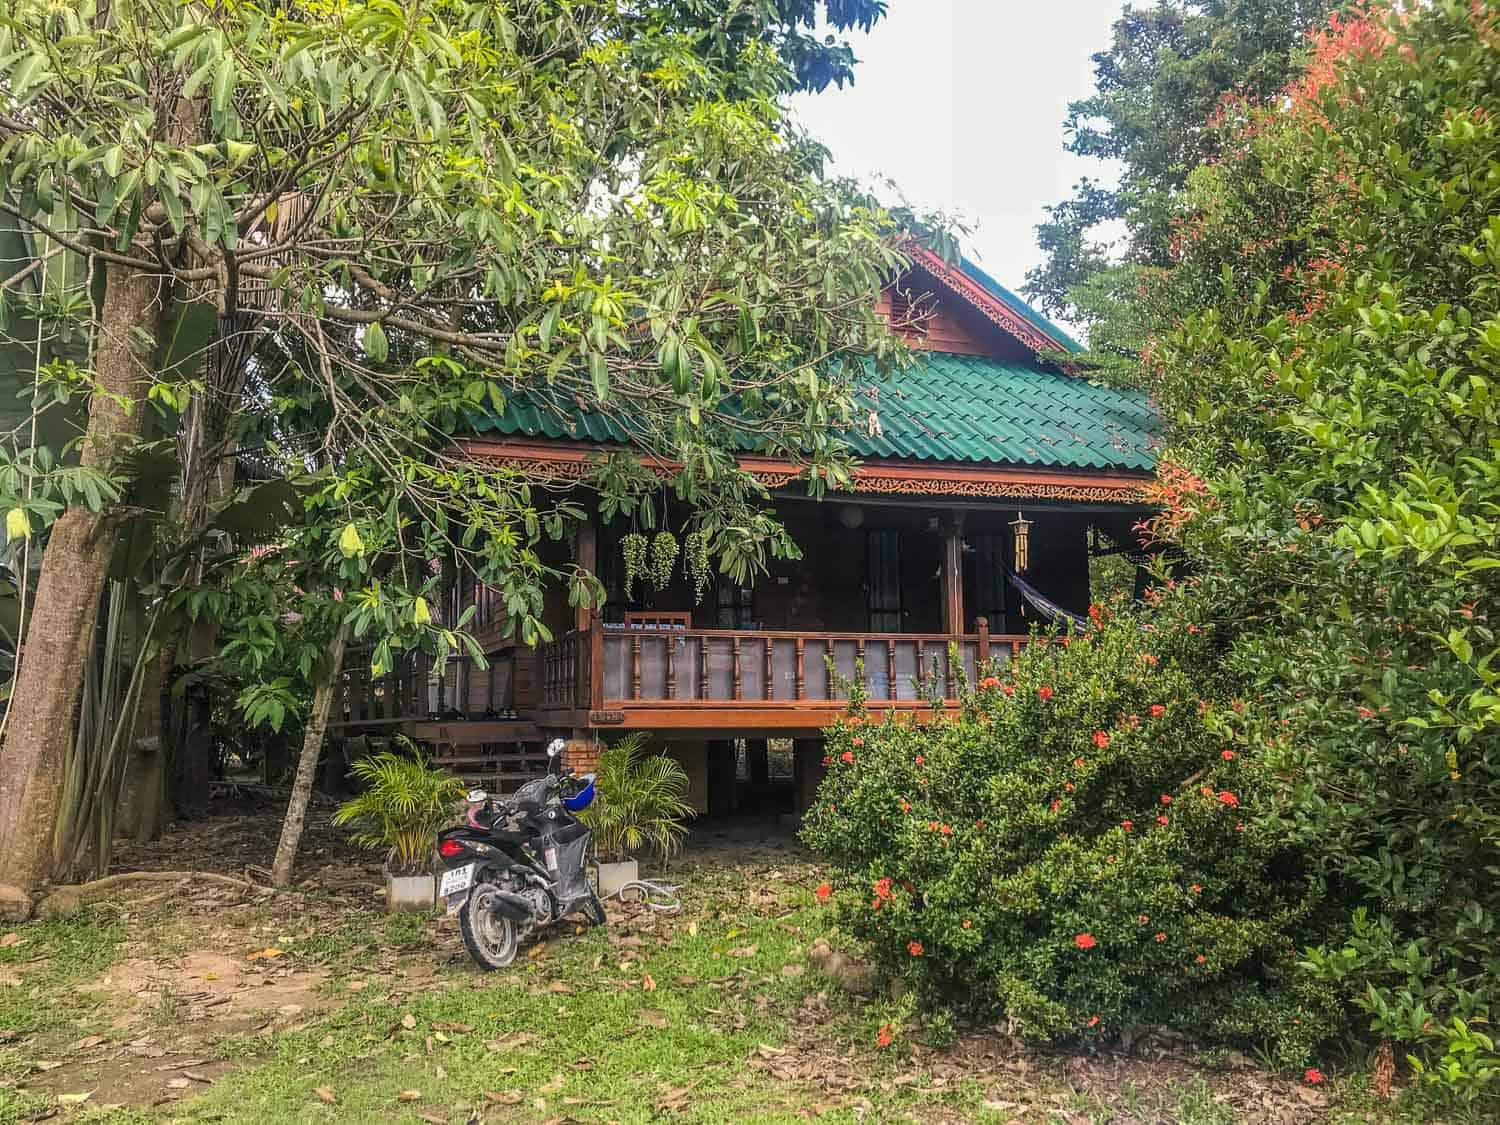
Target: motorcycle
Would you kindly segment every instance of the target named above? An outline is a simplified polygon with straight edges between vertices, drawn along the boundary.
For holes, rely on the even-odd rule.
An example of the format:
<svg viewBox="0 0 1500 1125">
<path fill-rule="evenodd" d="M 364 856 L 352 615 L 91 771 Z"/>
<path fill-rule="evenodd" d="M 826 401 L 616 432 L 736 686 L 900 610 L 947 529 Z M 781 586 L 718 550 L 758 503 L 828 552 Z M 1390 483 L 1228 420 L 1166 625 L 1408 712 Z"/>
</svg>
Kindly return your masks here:
<svg viewBox="0 0 1500 1125">
<path fill-rule="evenodd" d="M 561 738 L 549 744 L 547 774 L 527 782 L 506 798 L 492 798 L 481 789 L 470 792 L 464 824 L 440 832 L 436 849 L 445 868 L 438 889 L 449 915 L 457 914 L 465 948 L 482 969 L 497 970 L 512 964 L 522 943 L 544 928 L 578 912 L 594 925 L 605 924 L 604 908 L 587 876 L 592 832 L 575 816 L 594 800 L 594 774 L 576 776 L 560 772 Z"/>
</svg>

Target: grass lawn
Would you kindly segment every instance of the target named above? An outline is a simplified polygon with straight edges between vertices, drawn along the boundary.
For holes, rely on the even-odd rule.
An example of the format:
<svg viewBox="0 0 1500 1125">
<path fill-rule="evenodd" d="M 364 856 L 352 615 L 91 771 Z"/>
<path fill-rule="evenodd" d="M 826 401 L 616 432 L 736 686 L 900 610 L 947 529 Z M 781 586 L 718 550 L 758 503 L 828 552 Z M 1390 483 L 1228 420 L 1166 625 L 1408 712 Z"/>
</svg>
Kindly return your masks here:
<svg viewBox="0 0 1500 1125">
<path fill-rule="evenodd" d="M 1139 1049 L 1136 1055 L 1062 1056 L 1029 1051 L 994 1030 L 974 1030 L 940 1051 L 923 1044 L 920 1028 L 910 1028 L 887 1050 L 876 1048 L 877 1031 L 896 1011 L 888 1002 L 849 995 L 807 963 L 807 950 L 827 924 L 812 892 L 822 875 L 790 842 L 692 853 L 666 877 L 683 885 L 681 914 L 615 907 L 605 928 L 560 931 L 503 973 L 483 974 L 467 961 L 450 919 L 380 915 L 367 860 L 343 861 L 332 847 L 303 895 L 245 899 L 229 888 L 191 889 L 132 908 L 137 892 L 70 922 L 32 923 L 0 938 L 0 1125 L 46 1117 L 93 1122 L 706 1122 L 881 1121 L 1037 1123 L 1149 1122 L 1218 1123 L 1386 1120 L 1349 1080 L 1315 1091 L 1237 1057 Z"/>
</svg>

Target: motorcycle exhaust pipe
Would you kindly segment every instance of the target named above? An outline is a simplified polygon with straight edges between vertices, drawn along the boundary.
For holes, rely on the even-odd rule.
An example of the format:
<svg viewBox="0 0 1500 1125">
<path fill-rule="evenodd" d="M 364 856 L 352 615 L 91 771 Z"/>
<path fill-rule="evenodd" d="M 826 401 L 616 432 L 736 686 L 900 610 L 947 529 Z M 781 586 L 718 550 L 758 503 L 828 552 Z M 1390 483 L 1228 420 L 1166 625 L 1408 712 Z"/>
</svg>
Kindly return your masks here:
<svg viewBox="0 0 1500 1125">
<path fill-rule="evenodd" d="M 531 909 L 526 899 L 508 892 L 498 891 L 491 898 L 491 907 L 498 913 L 515 921 L 520 922 L 528 921 L 531 917 Z"/>
</svg>

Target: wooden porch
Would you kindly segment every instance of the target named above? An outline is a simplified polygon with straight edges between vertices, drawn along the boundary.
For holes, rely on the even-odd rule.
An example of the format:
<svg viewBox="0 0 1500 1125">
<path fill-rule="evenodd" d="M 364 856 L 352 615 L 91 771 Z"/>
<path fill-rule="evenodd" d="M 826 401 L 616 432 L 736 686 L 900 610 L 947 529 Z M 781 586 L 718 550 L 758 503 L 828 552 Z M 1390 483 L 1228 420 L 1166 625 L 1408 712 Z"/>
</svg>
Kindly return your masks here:
<svg viewBox="0 0 1500 1125">
<path fill-rule="evenodd" d="M 993 660 L 1003 663 L 1027 641 L 1023 635 L 990 635 L 983 619 L 967 634 L 816 632 L 693 628 L 686 622 L 600 624 L 574 631 L 541 648 L 538 720 L 545 728 L 623 728 L 699 734 L 815 734 L 845 711 L 851 684 L 862 683 L 871 712 L 929 713 L 932 698 L 955 703 L 962 681 L 975 682 L 979 668 Z"/>
</svg>

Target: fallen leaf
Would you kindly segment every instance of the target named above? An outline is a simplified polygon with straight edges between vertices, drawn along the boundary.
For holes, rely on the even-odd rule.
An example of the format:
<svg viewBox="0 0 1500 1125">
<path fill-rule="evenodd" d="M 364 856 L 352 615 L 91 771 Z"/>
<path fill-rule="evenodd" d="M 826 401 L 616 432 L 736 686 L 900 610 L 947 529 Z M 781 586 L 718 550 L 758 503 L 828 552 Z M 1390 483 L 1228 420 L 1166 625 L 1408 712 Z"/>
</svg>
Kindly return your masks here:
<svg viewBox="0 0 1500 1125">
<path fill-rule="evenodd" d="M 48 1071 L 60 1068 L 64 1065 L 62 1062 L 52 1061 L 36 1061 L 31 1064 L 36 1070 L 43 1071 Z"/>
<path fill-rule="evenodd" d="M 79 1105 L 89 1100 L 95 1091 L 89 1091 L 81 1093 L 67 1093 L 57 1095 L 56 1100 L 63 1105 Z"/>
<path fill-rule="evenodd" d="M 335 1037 L 330 1034 L 323 1037 L 318 1044 L 319 1049 L 325 1050 L 334 1046 L 336 1041 Z"/>
<path fill-rule="evenodd" d="M 416 1027 L 416 1019 L 412 1014 L 408 1013 L 402 1017 L 400 1022 L 403 1029 L 411 1030 Z"/>
<path fill-rule="evenodd" d="M 524 1099 L 524 1094 L 519 1091 L 496 1092 L 492 1091 L 484 1091 L 484 1097 L 489 1101 L 497 1104 L 508 1105 L 517 1105 Z"/>
<path fill-rule="evenodd" d="M 212 1078 L 194 1071 L 186 1070 L 182 1072 L 184 1077 L 196 1082 L 204 1084 L 210 1084 L 214 1081 Z"/>
<path fill-rule="evenodd" d="M 185 1078 L 175 1078 L 167 1081 L 165 1084 L 168 1089 L 178 1090 L 187 1088 L 190 1084 L 189 1080 Z"/>
<path fill-rule="evenodd" d="M 729 955 L 738 958 L 750 958 L 755 956 L 758 952 L 758 946 L 754 945 L 734 948 L 729 950 Z"/>
<path fill-rule="evenodd" d="M 486 1048 L 492 1052 L 507 1051 L 518 1048 L 533 1040 L 534 1036 L 530 1033 L 518 1031 L 495 1040 L 490 1041 L 485 1044 Z"/>
<path fill-rule="evenodd" d="M 107 1041 L 106 1037 L 98 1035 L 92 1035 L 79 1040 L 74 1046 L 74 1050 L 86 1050 L 97 1046 Z"/>
<path fill-rule="evenodd" d="M 651 975 L 647 974 L 642 978 L 641 984 L 642 990 L 648 992 L 655 991 L 657 987 L 657 983 Z"/>
<path fill-rule="evenodd" d="M 284 950 L 276 947 L 269 947 L 264 949 L 250 953 L 246 958 L 247 961 L 266 960 L 278 958 L 283 955 Z"/>
<path fill-rule="evenodd" d="M 789 978 L 801 977 L 805 972 L 805 966 L 797 964 L 789 964 L 784 966 L 781 971 L 781 976 Z"/>
<path fill-rule="evenodd" d="M 411 1102 L 419 1100 L 422 1096 L 420 1091 L 412 1089 L 400 1091 L 397 1096 L 397 1100 L 403 1102 Z"/>
<path fill-rule="evenodd" d="M 552 1080 L 536 1088 L 538 1093 L 549 1093 L 562 1089 L 566 1082 L 565 1076 L 561 1073 L 557 1073 Z"/>
<path fill-rule="evenodd" d="M 690 922 L 687 928 L 688 937 L 697 937 L 699 930 L 697 922 Z"/>
<path fill-rule="evenodd" d="M 0 937 L 0 948 L 12 947 L 24 943 L 24 939 L 16 932 L 9 932 Z"/>
<path fill-rule="evenodd" d="M 335 1094 L 330 1088 L 326 1087 L 319 1087 L 314 1090 L 315 1095 L 325 1104 L 330 1105 L 336 1104 L 337 1099 Z"/>
<path fill-rule="evenodd" d="M 468 1033 L 475 1030 L 474 1025 L 462 1023 L 442 1022 L 435 1022 L 430 1025 L 435 1031 L 446 1031 L 462 1033 Z"/>
<path fill-rule="evenodd" d="M 653 1009 L 642 1009 L 639 1016 L 641 1022 L 651 1027 L 659 1029 L 667 1029 L 672 1025 L 669 1018 L 664 1012 Z"/>
<path fill-rule="evenodd" d="M 419 1114 L 419 1120 L 429 1123 L 429 1125 L 449 1125 L 447 1118 L 432 1114 Z"/>
<path fill-rule="evenodd" d="M 356 992 L 361 991 L 368 986 L 368 982 L 363 980 L 353 980 L 346 982 L 345 987 L 347 991 Z"/>
<path fill-rule="evenodd" d="M 549 993 L 566 994 L 570 994 L 574 990 L 562 981 L 552 981 L 549 985 L 547 990 Z"/>
</svg>

